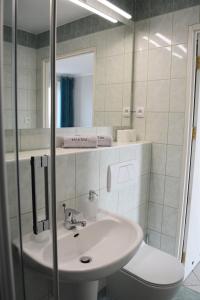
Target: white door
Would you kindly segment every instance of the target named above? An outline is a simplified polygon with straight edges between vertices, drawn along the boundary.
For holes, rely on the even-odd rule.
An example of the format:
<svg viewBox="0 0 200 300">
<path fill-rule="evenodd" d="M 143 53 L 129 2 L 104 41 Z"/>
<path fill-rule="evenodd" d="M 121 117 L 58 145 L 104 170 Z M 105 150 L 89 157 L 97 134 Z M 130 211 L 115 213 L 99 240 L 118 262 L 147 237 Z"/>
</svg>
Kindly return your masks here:
<svg viewBox="0 0 200 300">
<path fill-rule="evenodd" d="M 188 200 L 187 216 L 186 225 L 186 231 L 184 245 L 184 250 L 186 255 L 185 260 L 185 277 L 187 277 L 190 273 L 200 261 L 200 69 L 197 68 L 196 73 L 195 101 L 194 120 L 194 127 L 196 127 L 196 138 L 193 139 L 192 144 L 191 168 L 190 173 L 189 191 Z M 198 35 L 197 45 L 197 49 L 198 57 L 200 54 L 200 35 Z"/>
</svg>

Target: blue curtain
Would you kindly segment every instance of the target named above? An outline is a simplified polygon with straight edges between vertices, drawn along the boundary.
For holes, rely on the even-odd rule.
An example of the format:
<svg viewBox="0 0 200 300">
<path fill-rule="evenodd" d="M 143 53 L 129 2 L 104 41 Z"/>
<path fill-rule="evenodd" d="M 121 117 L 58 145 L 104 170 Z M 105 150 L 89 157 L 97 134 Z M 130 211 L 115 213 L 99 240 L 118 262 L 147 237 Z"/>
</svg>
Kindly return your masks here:
<svg viewBox="0 0 200 300">
<path fill-rule="evenodd" d="M 60 127 L 73 127 L 74 125 L 74 101 L 73 96 L 74 84 L 74 80 L 75 79 L 64 76 L 66 77 L 61 77 L 60 81 L 61 85 L 60 87 L 61 91 L 61 99 L 60 107 L 61 105 L 61 110 Z"/>
</svg>

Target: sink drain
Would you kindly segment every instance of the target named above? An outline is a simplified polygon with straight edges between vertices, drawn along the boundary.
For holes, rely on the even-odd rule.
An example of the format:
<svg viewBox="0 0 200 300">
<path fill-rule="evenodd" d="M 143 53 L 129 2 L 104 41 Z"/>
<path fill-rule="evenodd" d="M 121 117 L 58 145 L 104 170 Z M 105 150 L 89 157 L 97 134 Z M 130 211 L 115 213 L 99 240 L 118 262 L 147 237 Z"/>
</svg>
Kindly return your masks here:
<svg viewBox="0 0 200 300">
<path fill-rule="evenodd" d="M 92 260 L 92 258 L 87 256 L 84 256 L 80 258 L 80 262 L 86 264 L 91 262 Z"/>
</svg>

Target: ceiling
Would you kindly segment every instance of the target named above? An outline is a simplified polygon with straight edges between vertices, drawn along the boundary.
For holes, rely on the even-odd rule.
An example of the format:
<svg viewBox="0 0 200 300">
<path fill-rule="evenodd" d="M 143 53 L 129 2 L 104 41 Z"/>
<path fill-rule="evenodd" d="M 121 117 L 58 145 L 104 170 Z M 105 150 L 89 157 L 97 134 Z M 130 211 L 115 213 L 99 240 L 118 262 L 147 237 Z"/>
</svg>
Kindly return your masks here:
<svg viewBox="0 0 200 300">
<path fill-rule="evenodd" d="M 49 21 L 50 9 L 50 0 L 18 0 L 18 28 L 36 34 L 46 31 L 50 29 Z M 84 9 L 72 3 L 68 0 L 57 0 L 57 22 L 58 26 L 80 19 L 90 15 L 91 13 Z M 4 24 L 11 25 L 11 0 L 6 0 L 4 10 Z"/>
<path fill-rule="evenodd" d="M 92 75 L 94 72 L 94 53 L 85 53 L 87 54 L 83 54 L 70 57 L 62 59 L 57 60 L 56 63 L 56 73 L 59 74 L 63 74 L 70 75 L 74 77 L 85 76 Z"/>
</svg>

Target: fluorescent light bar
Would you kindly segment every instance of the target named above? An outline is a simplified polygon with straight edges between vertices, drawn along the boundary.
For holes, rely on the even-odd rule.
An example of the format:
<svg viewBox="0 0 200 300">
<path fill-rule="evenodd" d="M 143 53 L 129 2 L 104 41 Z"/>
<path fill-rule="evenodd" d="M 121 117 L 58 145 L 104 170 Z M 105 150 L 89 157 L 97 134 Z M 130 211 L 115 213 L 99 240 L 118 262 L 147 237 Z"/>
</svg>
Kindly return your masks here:
<svg viewBox="0 0 200 300">
<path fill-rule="evenodd" d="M 101 3 L 114 11 L 122 16 L 127 19 L 132 19 L 132 16 L 128 13 L 123 10 L 110 2 L 106 0 L 97 0 Z"/>
<path fill-rule="evenodd" d="M 117 23 L 118 21 L 115 19 L 111 17 L 96 9 L 91 6 L 90 6 L 83 2 L 79 0 L 69 0 L 73 3 L 85 9 L 89 10 L 89 11 L 98 15 L 113 23 Z"/>
</svg>

